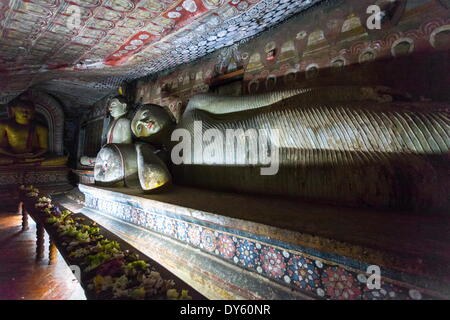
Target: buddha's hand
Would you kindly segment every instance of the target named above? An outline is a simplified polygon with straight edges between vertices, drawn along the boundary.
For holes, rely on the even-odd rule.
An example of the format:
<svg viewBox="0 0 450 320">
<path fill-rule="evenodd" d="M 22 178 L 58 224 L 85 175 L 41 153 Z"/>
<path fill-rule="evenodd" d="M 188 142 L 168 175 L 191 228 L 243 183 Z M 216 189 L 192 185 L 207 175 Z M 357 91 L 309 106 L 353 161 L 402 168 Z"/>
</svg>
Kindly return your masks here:
<svg viewBox="0 0 450 320">
<path fill-rule="evenodd" d="M 36 153 L 34 153 L 33 157 L 38 157 L 44 155 L 48 150 L 44 148 L 39 149 Z"/>
<path fill-rule="evenodd" d="M 11 157 L 17 157 L 17 154 L 16 154 L 4 149 L 5 148 L 0 148 L 0 154 L 5 155 Z"/>
<path fill-rule="evenodd" d="M 34 162 L 41 161 L 45 160 L 45 158 L 27 158 L 22 161 L 24 162 Z"/>
<path fill-rule="evenodd" d="M 22 159 L 27 158 L 31 158 L 36 157 L 36 154 L 32 153 L 23 153 L 19 154 L 14 154 L 15 157 L 18 158 Z"/>
<path fill-rule="evenodd" d="M 13 155 L 17 158 L 24 159 L 30 158 L 28 159 L 34 159 L 39 157 L 43 155 L 48 150 L 44 149 L 41 149 L 34 153 L 25 153 L 17 154 Z"/>
</svg>

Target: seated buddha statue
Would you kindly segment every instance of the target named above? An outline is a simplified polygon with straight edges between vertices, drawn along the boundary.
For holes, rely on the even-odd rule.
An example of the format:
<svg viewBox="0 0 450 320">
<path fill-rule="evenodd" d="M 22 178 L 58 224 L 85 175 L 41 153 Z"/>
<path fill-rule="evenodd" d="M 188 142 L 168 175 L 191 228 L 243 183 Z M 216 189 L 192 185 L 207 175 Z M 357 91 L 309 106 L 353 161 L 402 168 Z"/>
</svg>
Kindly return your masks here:
<svg viewBox="0 0 450 320">
<path fill-rule="evenodd" d="M 0 165 L 8 165 L 12 164 L 25 165 L 39 165 L 46 166 L 67 164 L 67 156 L 55 156 L 48 153 L 48 129 L 45 127 L 34 122 L 35 109 L 33 104 L 27 101 L 17 100 L 11 104 L 12 118 L 0 123 Z"/>
<path fill-rule="evenodd" d="M 109 101 L 108 106 L 108 111 L 113 119 L 108 128 L 106 139 L 106 144 L 113 143 L 125 143 L 127 144 L 132 143 L 132 137 L 130 125 L 130 120 L 127 118 L 128 108 L 127 102 L 125 100 L 122 96 L 116 96 Z M 96 157 L 84 156 L 80 158 L 80 163 L 85 166 L 94 167 L 95 163 Z"/>
</svg>

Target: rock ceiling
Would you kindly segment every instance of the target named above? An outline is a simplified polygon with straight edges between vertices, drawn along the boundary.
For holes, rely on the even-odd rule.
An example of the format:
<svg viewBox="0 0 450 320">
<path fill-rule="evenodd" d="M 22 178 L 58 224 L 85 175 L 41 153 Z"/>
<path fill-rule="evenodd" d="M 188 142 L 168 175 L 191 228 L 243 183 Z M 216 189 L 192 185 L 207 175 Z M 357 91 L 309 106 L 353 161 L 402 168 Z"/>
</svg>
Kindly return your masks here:
<svg viewBox="0 0 450 320">
<path fill-rule="evenodd" d="M 252 36 L 281 21 L 323 0 L 0 0 L 0 103 L 4 103 L 31 86 L 43 88 L 61 97 L 75 97 L 80 104 L 89 104 L 109 93 L 123 81 L 144 76 L 194 60 L 220 48 Z"/>
</svg>

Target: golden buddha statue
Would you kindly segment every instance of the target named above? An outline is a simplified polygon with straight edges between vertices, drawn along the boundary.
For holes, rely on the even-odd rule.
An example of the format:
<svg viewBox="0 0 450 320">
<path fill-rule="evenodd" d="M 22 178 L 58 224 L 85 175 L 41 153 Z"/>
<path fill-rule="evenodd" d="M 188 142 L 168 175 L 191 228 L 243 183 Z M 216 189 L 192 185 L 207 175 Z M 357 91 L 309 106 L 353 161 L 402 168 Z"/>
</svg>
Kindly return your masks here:
<svg viewBox="0 0 450 320">
<path fill-rule="evenodd" d="M 25 165 L 39 165 L 43 166 L 60 165 L 66 164 L 67 160 L 67 156 L 53 156 L 48 154 L 48 129 L 44 126 L 33 123 L 35 112 L 34 106 L 29 102 L 21 100 L 17 100 L 11 105 L 11 110 L 13 115 L 12 119 L 0 122 L 0 165 L 8 165 L 12 164 Z"/>
</svg>

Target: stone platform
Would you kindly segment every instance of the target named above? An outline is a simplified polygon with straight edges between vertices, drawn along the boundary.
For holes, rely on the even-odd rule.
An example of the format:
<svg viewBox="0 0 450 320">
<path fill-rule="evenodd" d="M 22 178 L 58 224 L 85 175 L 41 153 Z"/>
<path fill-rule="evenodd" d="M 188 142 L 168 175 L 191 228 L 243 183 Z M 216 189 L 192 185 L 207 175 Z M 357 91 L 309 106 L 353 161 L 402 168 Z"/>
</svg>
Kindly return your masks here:
<svg viewBox="0 0 450 320">
<path fill-rule="evenodd" d="M 85 184 L 93 184 L 95 181 L 94 176 L 94 172 L 91 167 L 87 169 L 77 169 L 79 170 L 72 169 L 72 171 L 75 175 L 77 177 L 77 181 L 80 183 Z"/>
<path fill-rule="evenodd" d="M 85 197 L 82 212 L 122 238 L 167 268 L 209 298 L 288 299 L 448 299 L 450 295 L 450 217 L 443 215 L 438 216 L 414 215 L 407 212 L 376 211 L 321 205 L 293 200 L 218 192 L 175 186 L 170 190 L 160 194 L 144 195 L 139 191 L 118 188 L 112 189 L 80 184 L 79 188 Z M 365 283 L 370 275 L 366 269 L 371 265 L 378 265 L 381 271 L 381 289 L 369 289 Z"/>
</svg>

